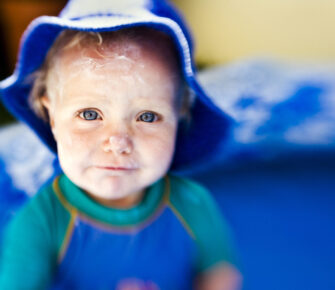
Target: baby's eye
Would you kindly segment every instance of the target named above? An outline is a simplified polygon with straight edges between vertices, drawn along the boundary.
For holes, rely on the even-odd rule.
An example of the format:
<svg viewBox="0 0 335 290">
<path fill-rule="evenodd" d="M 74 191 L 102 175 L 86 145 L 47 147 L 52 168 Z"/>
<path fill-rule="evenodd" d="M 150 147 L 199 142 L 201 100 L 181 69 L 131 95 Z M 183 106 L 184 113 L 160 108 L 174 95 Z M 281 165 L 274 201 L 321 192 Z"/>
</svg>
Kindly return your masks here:
<svg viewBox="0 0 335 290">
<path fill-rule="evenodd" d="M 157 121 L 158 119 L 158 115 L 152 112 L 146 112 L 142 113 L 138 118 L 137 121 L 147 122 L 151 123 Z"/>
<path fill-rule="evenodd" d="M 98 113 L 99 112 L 97 112 L 93 110 L 85 110 L 79 113 L 79 117 L 85 120 L 91 121 L 94 120 L 99 119 L 101 118 Z"/>
</svg>

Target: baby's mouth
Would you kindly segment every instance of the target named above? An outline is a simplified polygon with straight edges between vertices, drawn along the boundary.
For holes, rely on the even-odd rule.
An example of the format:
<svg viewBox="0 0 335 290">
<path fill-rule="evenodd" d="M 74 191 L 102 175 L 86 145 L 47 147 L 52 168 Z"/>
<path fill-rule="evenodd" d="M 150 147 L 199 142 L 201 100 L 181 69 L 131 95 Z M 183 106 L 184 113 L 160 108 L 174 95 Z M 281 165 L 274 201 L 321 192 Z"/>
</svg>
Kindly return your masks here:
<svg viewBox="0 0 335 290">
<path fill-rule="evenodd" d="M 96 172 L 100 172 L 106 177 L 126 177 L 136 173 L 138 168 L 133 167 L 115 166 L 97 166 L 94 168 L 98 171 Z"/>
<path fill-rule="evenodd" d="M 98 169 L 110 170 L 121 171 L 135 170 L 138 168 L 130 167 L 121 167 L 105 166 L 97 166 Z"/>
<path fill-rule="evenodd" d="M 123 162 L 114 160 L 114 162 L 110 160 L 111 161 L 107 161 L 103 162 L 103 159 L 101 163 L 94 164 L 96 165 L 92 166 L 99 171 L 114 175 L 121 175 L 126 174 L 124 175 L 130 174 L 136 172 L 139 168 L 138 164 L 136 161 L 132 160 L 125 161 Z"/>
<path fill-rule="evenodd" d="M 113 172 L 132 172 L 138 169 L 138 167 L 132 166 L 96 166 L 97 169 Z"/>
</svg>

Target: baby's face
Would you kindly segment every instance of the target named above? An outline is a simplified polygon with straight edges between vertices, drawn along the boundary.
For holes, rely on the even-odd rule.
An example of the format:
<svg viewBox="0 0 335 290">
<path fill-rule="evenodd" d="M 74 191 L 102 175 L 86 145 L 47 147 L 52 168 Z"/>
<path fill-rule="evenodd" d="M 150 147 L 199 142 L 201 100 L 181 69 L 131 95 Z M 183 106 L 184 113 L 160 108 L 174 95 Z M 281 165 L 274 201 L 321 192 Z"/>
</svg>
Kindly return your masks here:
<svg viewBox="0 0 335 290">
<path fill-rule="evenodd" d="M 144 189 L 165 175 L 170 165 L 174 151 L 178 119 L 178 114 L 175 99 L 179 87 L 174 65 L 159 52 L 130 42 L 126 48 L 118 47 L 108 58 L 101 58 L 93 50 L 87 49 L 84 55 L 75 48 L 61 55 L 59 75 L 61 79 L 57 97 L 49 103 L 49 111 L 52 128 L 57 143 L 59 160 L 64 173 L 77 185 L 89 193 L 91 197 L 103 204 L 113 206 L 129 207 L 138 202 Z"/>
</svg>

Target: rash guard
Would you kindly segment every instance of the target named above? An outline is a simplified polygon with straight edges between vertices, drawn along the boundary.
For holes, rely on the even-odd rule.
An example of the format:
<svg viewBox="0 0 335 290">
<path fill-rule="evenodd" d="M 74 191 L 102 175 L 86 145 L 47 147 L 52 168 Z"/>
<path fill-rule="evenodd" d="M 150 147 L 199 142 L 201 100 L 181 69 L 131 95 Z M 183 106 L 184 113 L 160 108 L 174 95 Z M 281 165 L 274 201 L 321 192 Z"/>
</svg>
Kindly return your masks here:
<svg viewBox="0 0 335 290">
<path fill-rule="evenodd" d="M 171 176 L 161 179 L 147 189 L 143 199 L 138 205 L 128 209 L 120 209 L 103 206 L 92 199 L 68 179 L 66 175 L 59 175 L 51 185 L 46 186 L 22 208 L 7 228 L 3 248 L 1 252 L 0 277 L 0 289 L 124 289 L 134 284 L 140 289 L 192 289 L 193 280 L 197 275 L 221 262 L 235 264 L 234 252 L 232 248 L 228 229 L 209 193 L 201 186 L 187 179 Z"/>
</svg>

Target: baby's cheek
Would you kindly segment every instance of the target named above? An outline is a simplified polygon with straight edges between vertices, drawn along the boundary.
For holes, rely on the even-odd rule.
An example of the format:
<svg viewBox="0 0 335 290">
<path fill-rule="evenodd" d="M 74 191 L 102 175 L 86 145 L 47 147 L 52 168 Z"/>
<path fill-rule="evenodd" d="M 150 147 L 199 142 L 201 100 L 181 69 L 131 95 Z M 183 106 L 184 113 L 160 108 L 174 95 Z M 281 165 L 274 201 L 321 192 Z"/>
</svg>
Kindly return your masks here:
<svg viewBox="0 0 335 290">
<path fill-rule="evenodd" d="M 81 141 L 81 137 L 77 135 L 71 134 L 72 133 L 65 130 L 63 130 L 65 131 L 58 135 L 59 136 L 57 139 L 58 146 L 60 146 L 65 149 L 68 150 L 72 148 L 76 147 L 82 143 L 84 141 Z"/>
<path fill-rule="evenodd" d="M 172 157 L 174 151 L 175 141 L 175 134 L 173 130 L 169 128 L 162 129 L 152 133 L 153 134 L 146 134 L 145 138 L 141 138 L 141 146 L 142 150 L 146 152 L 147 158 L 153 159 L 155 161 L 159 164 L 163 162 L 168 162 Z"/>
<path fill-rule="evenodd" d="M 88 154 L 92 148 L 91 149 L 92 145 L 89 141 L 93 138 L 88 134 L 83 133 L 85 132 L 80 132 L 67 128 L 63 128 L 62 132 L 58 135 L 57 142 L 58 150 L 58 154 L 62 154 L 67 156 L 62 156 L 74 161 L 76 158 L 80 158 L 80 156 Z"/>
<path fill-rule="evenodd" d="M 61 136 L 57 141 L 58 154 L 62 169 L 68 176 L 75 177 L 81 176 L 86 167 L 90 160 L 90 153 L 92 149 L 88 141 L 89 137 L 84 134 L 78 134 L 71 131 L 66 131 L 61 134 Z"/>
</svg>

